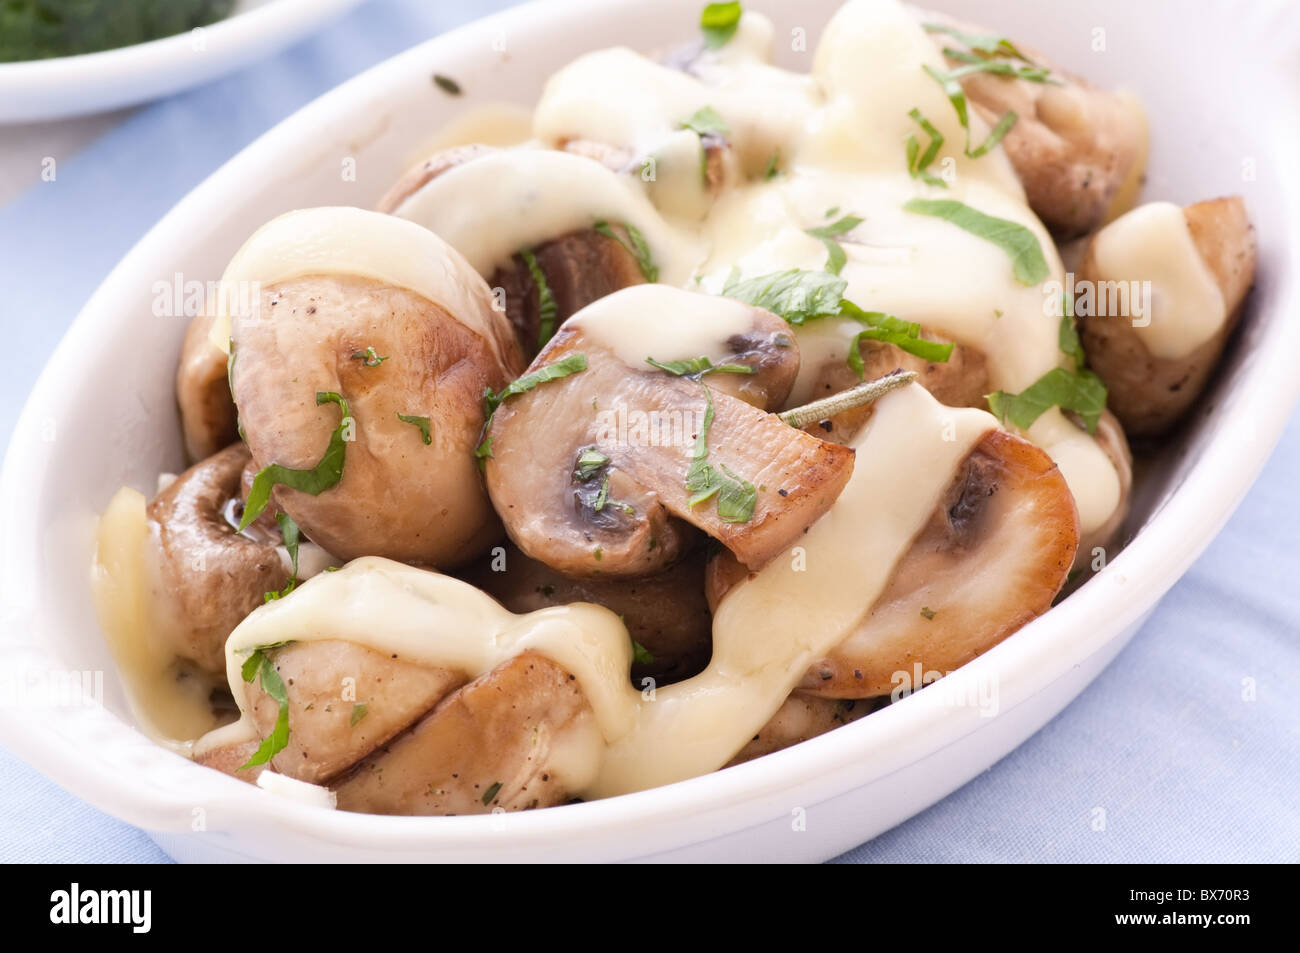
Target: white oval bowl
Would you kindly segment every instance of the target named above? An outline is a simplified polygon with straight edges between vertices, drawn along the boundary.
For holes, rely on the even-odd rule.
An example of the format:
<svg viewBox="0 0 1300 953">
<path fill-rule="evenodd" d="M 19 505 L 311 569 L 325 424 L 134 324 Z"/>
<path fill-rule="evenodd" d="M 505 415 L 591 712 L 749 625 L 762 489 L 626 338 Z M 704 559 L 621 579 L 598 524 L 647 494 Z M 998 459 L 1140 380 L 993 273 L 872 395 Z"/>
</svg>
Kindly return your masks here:
<svg viewBox="0 0 1300 953">
<path fill-rule="evenodd" d="M 173 94 L 211 80 L 274 53 L 354 7 L 364 0 L 239 0 L 230 16 L 198 30 L 102 52 L 0 64 L 0 122 L 47 121 L 114 109 Z"/>
<path fill-rule="evenodd" d="M 172 376 L 185 321 L 152 317 L 153 284 L 181 272 L 187 279 L 214 280 L 247 234 L 275 214 L 297 207 L 330 204 L 371 206 L 440 124 L 478 102 L 532 103 L 549 73 L 583 51 L 624 42 L 645 50 L 691 36 L 699 0 L 645 3 L 568 0 L 517 8 L 430 41 L 367 72 L 303 109 L 239 154 L 177 205 L 123 260 L 89 302 L 46 367 L 17 426 L 4 471 L 7 636 L 0 646 L 0 672 L 33 685 L 70 671 L 105 671 L 103 706 L 43 707 L 32 701 L 0 708 L 0 740 L 69 791 L 152 834 L 172 855 L 183 859 L 377 861 L 816 860 L 836 855 L 929 806 L 995 762 L 1052 718 L 1116 655 L 1158 601 L 1214 536 L 1255 479 L 1300 395 L 1297 270 L 1300 194 L 1285 162 L 1299 152 L 1290 127 L 1272 117 L 1296 113 L 1273 62 L 1298 18 L 1279 4 L 1188 19 L 1175 2 L 1135 5 L 1123 0 L 1080 8 L 1007 0 L 994 13 L 975 0 L 939 4 L 957 14 L 1003 26 L 1100 83 L 1131 85 L 1150 106 L 1155 147 L 1147 196 L 1187 202 L 1231 192 L 1245 193 L 1258 229 L 1261 273 L 1247 319 L 1212 390 L 1186 434 L 1145 476 L 1130 525 L 1137 537 L 1103 571 L 1054 609 L 940 683 L 950 691 L 923 691 L 871 716 L 783 752 L 700 778 L 609 800 L 510 815 L 414 818 L 347 814 L 299 805 L 190 762 L 153 744 L 134 728 L 85 585 L 96 515 L 121 484 L 151 490 L 157 473 L 182 465 Z M 776 20 L 779 37 L 803 28 L 812 45 L 837 2 L 819 0 L 800 4 L 754 3 Z M 1184 55 L 1187 49 L 1209 49 L 1263 86 L 1223 83 Z M 997 717 L 945 702 L 980 689 L 996 685 Z M 1111 24 L 1108 57 L 1089 52 L 1094 21 Z M 456 77 L 467 95 L 449 98 L 430 82 L 433 71 Z M 777 52 L 781 64 L 806 69 L 810 53 Z M 1272 89 L 1275 95 L 1238 99 L 1236 88 Z M 344 181 L 339 168 L 354 158 L 357 181 Z"/>
</svg>

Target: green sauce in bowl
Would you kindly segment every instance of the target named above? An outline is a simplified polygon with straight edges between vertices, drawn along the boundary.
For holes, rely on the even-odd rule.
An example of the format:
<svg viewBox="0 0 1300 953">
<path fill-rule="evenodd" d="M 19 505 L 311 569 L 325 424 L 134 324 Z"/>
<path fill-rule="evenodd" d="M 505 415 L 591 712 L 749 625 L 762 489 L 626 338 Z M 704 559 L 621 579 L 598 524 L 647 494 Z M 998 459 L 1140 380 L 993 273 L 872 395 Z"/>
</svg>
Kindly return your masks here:
<svg viewBox="0 0 1300 953">
<path fill-rule="evenodd" d="M 229 15 L 235 0 L 0 0 L 0 62 L 22 61 L 91 53 L 127 46 L 169 36 L 212 23 Z"/>
</svg>

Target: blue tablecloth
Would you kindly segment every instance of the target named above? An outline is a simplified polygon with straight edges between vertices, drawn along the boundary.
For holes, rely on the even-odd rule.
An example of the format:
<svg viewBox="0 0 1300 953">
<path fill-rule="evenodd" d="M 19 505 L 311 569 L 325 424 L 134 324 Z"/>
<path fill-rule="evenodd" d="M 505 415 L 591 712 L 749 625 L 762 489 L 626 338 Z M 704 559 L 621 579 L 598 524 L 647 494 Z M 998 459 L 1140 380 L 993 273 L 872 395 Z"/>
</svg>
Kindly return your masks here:
<svg viewBox="0 0 1300 953">
<path fill-rule="evenodd" d="M 1017 751 L 940 804 L 842 858 L 849 861 L 1223 861 L 1300 859 L 1300 525 L 1295 496 L 1300 465 L 1300 418 L 1295 418 L 1252 493 L 1215 543 L 1171 592 L 1133 642 L 1079 700 Z M 140 109 L 79 154 L 60 160 L 56 183 L 39 182 L 41 155 L 32 155 L 32 186 L 0 211 L 0 318 L 7 360 L 0 386 L 0 438 L 7 444 L 18 408 L 46 358 L 84 301 L 135 241 L 182 196 L 235 152 L 297 108 L 345 79 L 424 38 L 510 4 L 504 0 L 377 0 L 273 59 L 208 86 Z M 0 749 L 0 861 L 165 862 L 167 858 L 144 834 L 90 808 Z M 1256 700 L 1243 700 L 1244 678 L 1256 679 Z M 1097 806 L 1107 811 L 1104 832 L 1091 824 Z"/>
</svg>

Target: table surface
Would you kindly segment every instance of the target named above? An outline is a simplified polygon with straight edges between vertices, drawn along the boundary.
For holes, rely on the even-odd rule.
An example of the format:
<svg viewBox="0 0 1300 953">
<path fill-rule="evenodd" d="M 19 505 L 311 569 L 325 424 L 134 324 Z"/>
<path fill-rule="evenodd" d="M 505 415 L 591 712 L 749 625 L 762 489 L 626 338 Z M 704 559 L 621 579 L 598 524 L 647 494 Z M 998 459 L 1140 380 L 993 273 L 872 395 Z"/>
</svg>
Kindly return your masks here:
<svg viewBox="0 0 1300 953">
<path fill-rule="evenodd" d="M 1224 531 L 1159 606 L 1139 634 L 1083 695 L 1020 748 L 945 800 L 840 859 L 849 862 L 949 861 L 1294 861 L 1300 858 L 1300 554 L 1300 508 L 1293 505 L 1300 463 L 1300 417 L 1294 417 L 1269 465 Z M 0 441 L 7 445 L 18 410 L 44 362 L 83 302 L 146 229 L 227 158 L 291 112 L 345 79 L 418 41 L 510 4 L 501 0 L 376 0 L 272 59 L 199 89 L 127 113 L 57 124 L 0 128 L 0 313 L 9 360 L 0 385 Z M 145 834 L 81 803 L 0 748 L 0 862 L 164 862 L 169 859 Z M 57 158 L 57 179 L 44 183 L 39 175 L 46 155 Z"/>
</svg>

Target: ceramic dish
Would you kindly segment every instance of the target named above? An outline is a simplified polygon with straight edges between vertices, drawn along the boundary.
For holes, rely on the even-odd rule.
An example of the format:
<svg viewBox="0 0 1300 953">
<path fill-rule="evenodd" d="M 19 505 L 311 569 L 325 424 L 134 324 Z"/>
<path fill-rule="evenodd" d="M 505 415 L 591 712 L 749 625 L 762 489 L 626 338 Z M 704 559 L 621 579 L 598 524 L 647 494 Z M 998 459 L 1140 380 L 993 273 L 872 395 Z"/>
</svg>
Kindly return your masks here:
<svg viewBox="0 0 1300 953">
<path fill-rule="evenodd" d="M 216 276 L 249 233 L 272 215 L 297 207 L 334 204 L 370 205 L 427 144 L 432 131 L 476 104 L 501 100 L 530 106 L 547 74 L 585 50 L 627 42 L 646 49 L 683 38 L 698 17 L 698 0 L 617 3 L 577 0 L 520 7 L 423 44 L 324 96 L 254 143 L 189 195 L 133 249 L 88 303 L 43 373 L 17 428 L 4 470 L 6 623 L 0 668 L 11 682 L 0 718 L 0 741 L 77 796 L 147 831 L 177 858 L 353 861 L 814 860 L 832 857 L 929 806 L 998 760 L 1064 708 L 1117 653 L 1230 515 L 1264 464 L 1300 393 L 1292 357 L 1300 347 L 1300 325 L 1291 318 L 1300 297 L 1300 191 L 1283 158 L 1297 154 L 1293 128 L 1274 117 L 1294 114 L 1286 76 L 1274 64 L 1294 44 L 1300 20 L 1280 4 L 1187 17 L 1177 2 L 1053 7 L 1027 1 L 935 3 L 955 15 L 987 21 L 1058 57 L 1064 68 L 1137 91 L 1150 111 L 1155 148 L 1145 197 L 1189 201 L 1210 194 L 1243 192 L 1257 224 L 1260 253 L 1257 285 L 1242 329 L 1196 417 L 1144 476 L 1127 528 L 1133 540 L 1108 566 L 1055 608 L 945 680 L 951 692 L 920 692 L 867 718 L 781 752 L 727 770 L 631 795 L 533 812 L 469 817 L 390 817 L 340 813 L 293 803 L 194 764 L 155 745 L 134 728 L 85 584 L 97 514 L 120 485 L 149 488 L 159 471 L 176 470 L 183 458 L 173 399 L 173 370 L 186 322 L 151 316 L 152 285 L 175 274 Z M 815 38 L 839 0 L 753 4 L 774 19 L 778 37 L 798 28 Z M 44 704 L 40 691 L 81 672 L 102 672 L 103 705 Z M 1239 74 L 1232 84 L 1191 65 L 1186 51 L 1205 48 Z M 996 684 L 997 712 L 947 702 Z M 456 77 L 465 95 L 449 98 L 429 82 L 433 72 Z M 778 50 L 780 65 L 806 67 L 806 54 Z M 338 174 L 344 157 L 356 159 L 356 182 Z M 1092 52 L 1096 30 L 1106 31 L 1107 55 Z"/>
<path fill-rule="evenodd" d="M 238 69 L 283 48 L 359 4 L 362 0 L 240 0 L 230 17 L 196 31 L 98 53 L 0 64 L 0 122 L 47 121 L 119 108 L 176 93 Z"/>
</svg>

